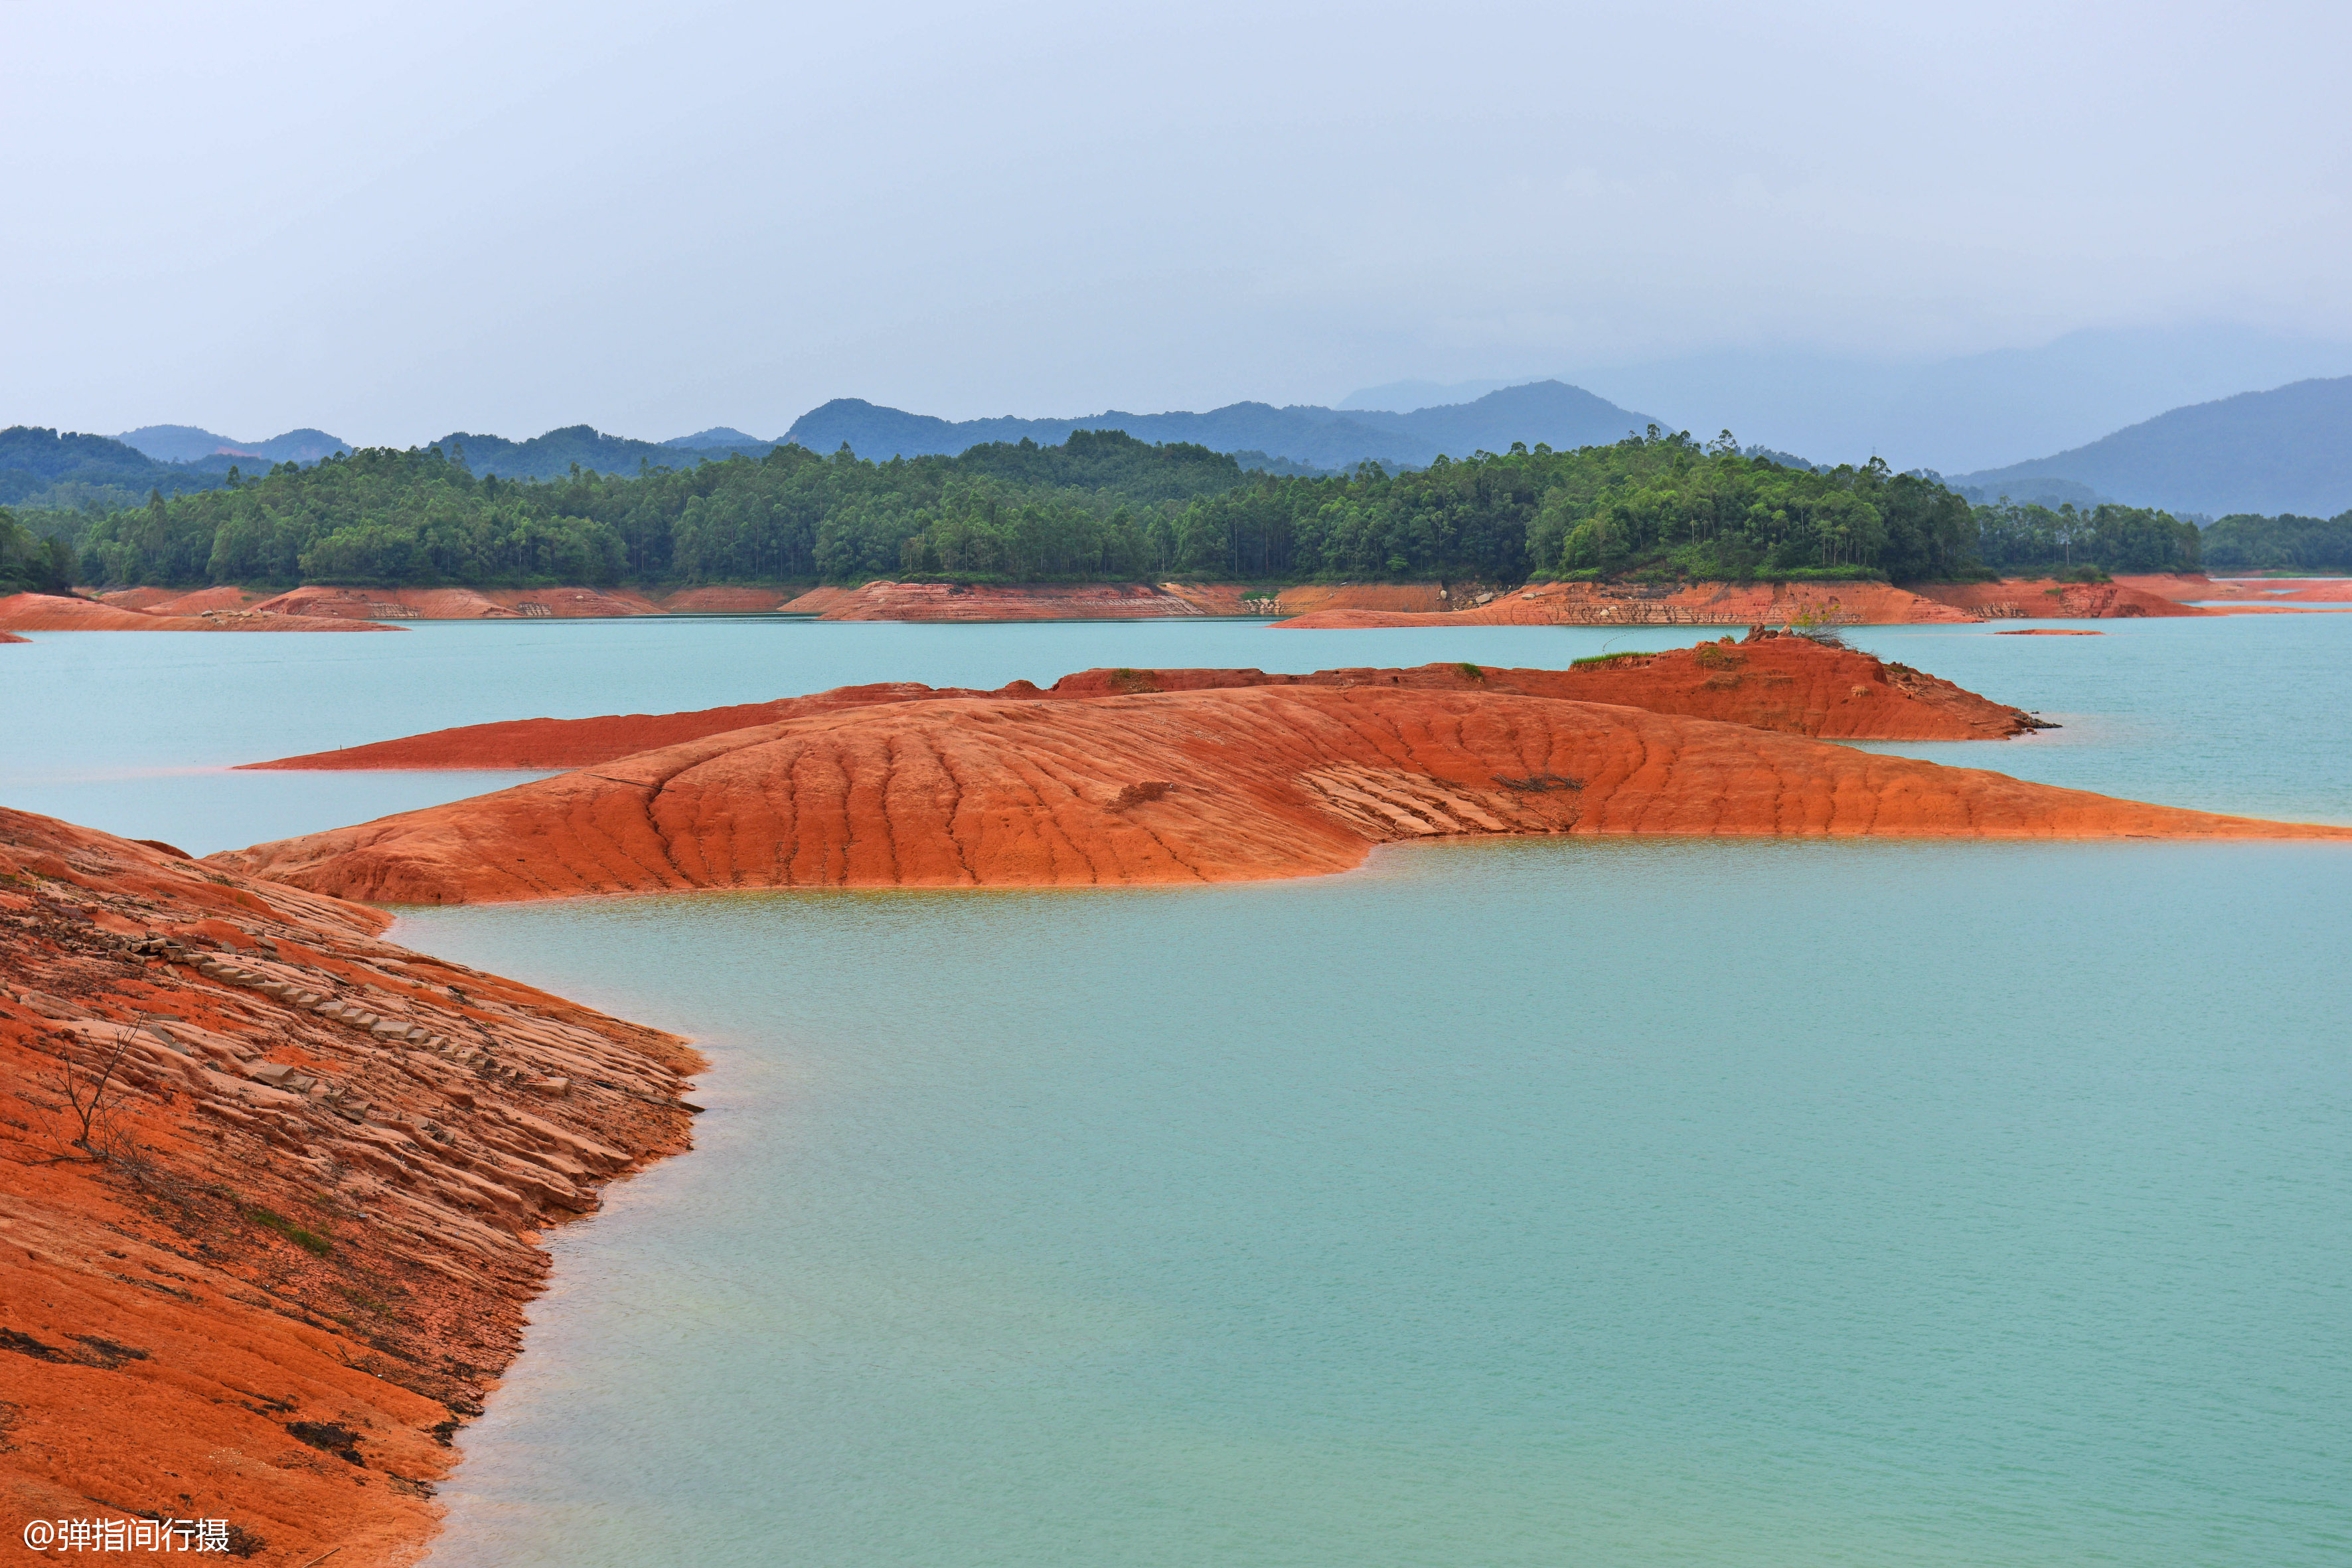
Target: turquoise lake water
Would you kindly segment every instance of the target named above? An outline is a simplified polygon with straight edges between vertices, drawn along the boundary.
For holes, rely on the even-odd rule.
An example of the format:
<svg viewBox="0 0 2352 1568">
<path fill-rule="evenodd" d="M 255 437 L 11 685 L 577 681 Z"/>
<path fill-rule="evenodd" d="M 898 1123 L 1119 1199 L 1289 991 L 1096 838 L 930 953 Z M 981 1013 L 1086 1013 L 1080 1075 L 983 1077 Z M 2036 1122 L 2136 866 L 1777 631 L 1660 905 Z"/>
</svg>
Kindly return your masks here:
<svg viewBox="0 0 2352 1568">
<path fill-rule="evenodd" d="M 2352 1560 L 2351 851 L 2336 846 L 1646 840 L 1441 843 L 1384 852 L 1349 877 L 1206 889 L 694 896 L 404 912 L 394 938 L 697 1037 L 711 1057 L 697 1149 L 611 1191 L 604 1212 L 551 1237 L 559 1267 L 520 1360 L 465 1445 L 436 1564 L 1160 1565 L 2337 1564 Z M 0 800 L 203 850 L 352 819 L 479 786 L 445 775 L 227 774 L 225 763 L 489 718 L 698 707 L 879 678 L 986 686 L 1092 665 L 1559 664 L 1613 635 L 1533 628 L 1306 634 L 1241 625 L 919 627 L 696 623 L 423 627 L 395 638 L 65 634 L 9 649 Z M 2352 727 L 2336 688 L 2352 620 L 2320 615 L 2102 624 L 2103 638 L 1996 637 L 1993 628 L 1865 628 L 1855 641 L 2065 724 L 2021 742 L 1881 748 L 2204 808 L 2352 822 Z M 1614 647 L 1694 641 L 1661 628 Z"/>
</svg>

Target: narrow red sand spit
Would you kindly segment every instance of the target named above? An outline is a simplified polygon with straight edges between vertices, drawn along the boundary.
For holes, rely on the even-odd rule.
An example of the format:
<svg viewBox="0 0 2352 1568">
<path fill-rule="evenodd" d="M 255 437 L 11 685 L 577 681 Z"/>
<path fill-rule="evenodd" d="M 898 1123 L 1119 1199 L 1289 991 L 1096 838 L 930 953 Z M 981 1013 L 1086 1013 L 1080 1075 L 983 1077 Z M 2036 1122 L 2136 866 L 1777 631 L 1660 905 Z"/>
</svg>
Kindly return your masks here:
<svg viewBox="0 0 2352 1568">
<path fill-rule="evenodd" d="M 537 1232 L 594 1207 L 601 1184 L 688 1142 L 680 1078 L 701 1065 L 685 1043 L 505 980 L 383 943 L 382 912 L 197 866 L 173 851 L 0 809 L 0 1085 L 9 1092 L 0 1127 L 0 1495 L 11 1542 L 28 1519 L 225 1519 L 257 1564 L 411 1563 L 438 1523 L 432 1485 L 456 1460 L 448 1440 L 517 1351 L 524 1310 L 547 1270 Z M 69 1076 L 83 1097 L 110 1057 L 117 1059 L 86 1148 L 64 1090 Z"/>
<path fill-rule="evenodd" d="M 1192 690 L 1271 685 L 1387 686 L 1415 689 L 1480 690 L 1624 704 L 1797 733 L 1842 739 L 1930 740 L 1999 739 L 2035 729 L 2028 715 L 1903 666 L 1804 639 L 1764 635 L 1743 643 L 1635 655 L 1557 671 L 1436 664 L 1407 669 L 1349 668 L 1304 675 L 1269 675 L 1258 670 L 1091 670 L 1066 677 L 1046 691 L 1023 681 L 992 692 L 890 683 L 838 689 L 813 696 L 666 715 L 626 715 L 562 721 L 541 718 L 462 727 L 330 752 L 247 765 L 260 770 L 578 768 L 710 734 L 844 709 L 937 698 L 992 697 L 1064 700 L 1168 690 Z"/>
<path fill-rule="evenodd" d="M 383 630 L 388 628 L 360 624 L 327 622 L 254 610 L 222 609 L 201 615 L 173 615 L 145 612 L 76 597 L 24 593 L 0 598 L 0 629 L 17 631 L 274 631 Z"/>
<path fill-rule="evenodd" d="M 220 867 L 370 901 L 452 903 L 705 888 L 1141 884 L 1265 879 L 1343 870 L 1379 843 L 1429 835 L 1561 833 L 2033 837 L 2352 837 L 2352 828 L 2298 826 L 2143 805 L 1727 724 L 1611 705 L 1479 691 L 1281 685 L 1058 701 L 950 699 L 855 708 L 713 735 L 466 801 L 212 858 Z"/>
</svg>

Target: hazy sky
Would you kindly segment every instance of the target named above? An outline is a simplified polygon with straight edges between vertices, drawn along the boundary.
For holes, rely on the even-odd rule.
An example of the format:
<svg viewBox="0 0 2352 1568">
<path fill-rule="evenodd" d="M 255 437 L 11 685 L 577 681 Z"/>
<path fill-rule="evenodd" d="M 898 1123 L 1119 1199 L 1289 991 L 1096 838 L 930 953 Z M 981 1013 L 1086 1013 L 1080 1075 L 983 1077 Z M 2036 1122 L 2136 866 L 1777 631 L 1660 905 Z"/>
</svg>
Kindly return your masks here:
<svg viewBox="0 0 2352 1568">
<path fill-rule="evenodd" d="M 2341 105 L 2352 5 L 2286 3 L 1600 5 L 45 5 L 0 0 L 0 142 L 8 167 L 0 419 L 100 431 L 187 421 L 249 440 L 310 423 L 358 441 L 407 444 L 460 427 L 520 436 L 575 421 L 656 438 L 724 422 L 767 437 L 820 400 L 851 395 L 952 416 L 1330 401 L 1366 383 L 1541 373 L 1738 348 L 1906 358 L 2031 345 L 2076 328 L 2227 321 L 2288 335 L 2352 341 L 2352 145 Z"/>
</svg>

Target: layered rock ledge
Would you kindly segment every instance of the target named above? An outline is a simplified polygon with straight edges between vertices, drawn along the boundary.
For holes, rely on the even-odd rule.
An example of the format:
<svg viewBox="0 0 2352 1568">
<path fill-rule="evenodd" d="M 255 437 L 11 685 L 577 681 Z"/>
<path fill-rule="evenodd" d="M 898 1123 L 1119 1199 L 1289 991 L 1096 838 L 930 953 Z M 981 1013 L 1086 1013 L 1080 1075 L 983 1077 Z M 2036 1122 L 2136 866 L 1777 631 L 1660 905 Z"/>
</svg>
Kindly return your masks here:
<svg viewBox="0 0 2352 1568">
<path fill-rule="evenodd" d="M 438 1521 L 432 1488 L 457 1458 L 449 1440 L 517 1352 L 525 1305 L 546 1276 L 539 1231 L 595 1207 L 602 1184 L 688 1144 L 689 1111 L 678 1093 L 700 1060 L 686 1043 L 514 983 L 382 942 L 383 912 L 199 865 L 174 851 L 0 809 L 0 1076 L 10 1092 L 0 1147 L 0 1485 L 14 1531 L 28 1518 L 223 1519 L 264 1563 L 411 1563 Z M 72 1100 L 100 1107 L 85 1130 Z"/>
</svg>

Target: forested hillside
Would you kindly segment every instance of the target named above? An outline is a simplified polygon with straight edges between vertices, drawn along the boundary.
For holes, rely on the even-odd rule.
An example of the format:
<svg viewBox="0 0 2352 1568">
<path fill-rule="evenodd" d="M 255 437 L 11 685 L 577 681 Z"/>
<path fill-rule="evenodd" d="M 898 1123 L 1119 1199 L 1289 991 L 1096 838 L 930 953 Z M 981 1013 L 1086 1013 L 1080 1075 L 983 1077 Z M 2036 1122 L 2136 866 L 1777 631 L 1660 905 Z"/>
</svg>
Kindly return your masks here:
<svg viewBox="0 0 2352 1568">
<path fill-rule="evenodd" d="M 106 437 L 19 426 L 0 430 L 0 506 L 62 509 L 109 508 L 129 504 L 153 489 L 169 495 L 223 484 L 227 463 L 205 468 L 160 462 L 120 440 Z"/>
<path fill-rule="evenodd" d="M 692 447 L 610 435 L 583 425 L 555 429 L 521 441 L 484 434 L 457 432 L 434 444 L 445 452 L 458 458 L 477 475 L 495 475 L 503 479 L 554 479 L 566 477 L 574 468 L 611 474 L 635 474 L 643 467 L 671 465 L 705 455 L 719 458 L 739 452 L 750 457 L 761 457 L 775 444 L 747 439 L 741 447 L 703 442 L 699 437 L 684 438 L 698 443 Z"/>
<path fill-rule="evenodd" d="M 2070 503 L 2055 507 L 2004 501 L 1976 509 L 1978 553 L 1985 567 L 2004 574 L 2030 574 L 2045 571 L 2090 568 L 2110 572 L 2187 572 L 2200 569 L 2201 539 L 2197 525 L 2156 510 L 2108 504 L 2079 509 Z"/>
<path fill-rule="evenodd" d="M 1522 447 L 1394 475 L 1369 464 L 1347 475 L 1266 475 L 1197 445 L 1144 443 L 1120 432 L 1079 432 L 1059 446 L 995 442 L 960 455 L 875 462 L 794 447 L 617 476 L 580 468 L 544 484 L 478 474 L 454 451 L 368 449 L 270 473 L 207 493 L 165 497 L 89 521 L 77 542 L 83 582 L 450 584 L 782 582 L 934 576 L 995 581 L 1198 577 L 1259 581 L 1473 579 L 1503 584 L 1545 576 L 1965 578 L 1985 568 L 2151 570 L 2195 565 L 2197 531 L 2161 513 L 2125 509 L 1972 508 L 1930 477 L 1891 473 L 1883 464 L 1807 469 L 1653 428 L 1646 435 L 1568 452 Z"/>
<path fill-rule="evenodd" d="M 71 548 L 61 539 L 41 539 L 24 528 L 9 511 L 0 509 L 0 596 L 26 591 L 51 594 L 68 593 L 73 579 L 75 563 Z"/>
</svg>

